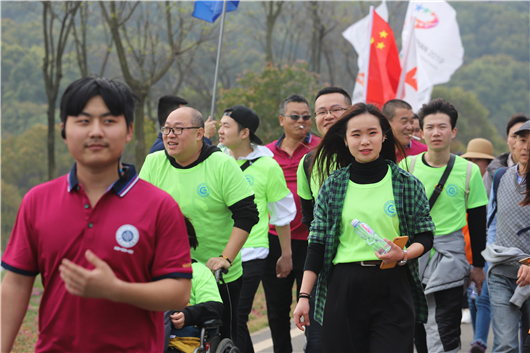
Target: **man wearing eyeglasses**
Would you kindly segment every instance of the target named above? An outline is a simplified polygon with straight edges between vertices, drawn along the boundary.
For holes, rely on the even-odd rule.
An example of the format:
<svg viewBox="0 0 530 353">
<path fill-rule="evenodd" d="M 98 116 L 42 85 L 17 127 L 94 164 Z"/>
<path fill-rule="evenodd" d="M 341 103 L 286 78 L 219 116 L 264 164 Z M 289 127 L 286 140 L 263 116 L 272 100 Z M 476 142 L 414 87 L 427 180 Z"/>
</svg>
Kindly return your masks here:
<svg viewBox="0 0 530 353">
<path fill-rule="evenodd" d="M 291 233 L 291 247 L 293 268 L 287 277 L 281 278 L 277 272 L 276 265 L 278 260 L 282 255 L 280 243 L 274 226 L 269 227 L 269 254 L 266 260 L 263 278 L 263 286 L 265 291 L 269 324 L 275 352 L 292 352 L 290 332 L 290 309 L 292 302 L 292 288 L 295 281 L 299 290 L 302 281 L 303 270 L 307 249 L 307 243 L 308 231 L 301 221 L 300 203 L 299 198 L 295 197 L 295 201 L 297 210 L 295 219 L 290 223 Z M 297 183 L 296 174 L 299 162 L 303 156 L 319 144 L 320 138 L 316 137 L 309 133 L 312 122 L 309 104 L 305 97 L 298 95 L 291 95 L 284 100 L 280 107 L 279 121 L 284 130 L 284 134 L 276 141 L 266 145 L 274 154 L 273 158 L 277 161 L 282 169 L 289 189 L 293 195 L 297 195 Z"/>
<path fill-rule="evenodd" d="M 215 146 L 206 145 L 203 141 L 204 131 L 204 121 L 201 113 L 191 107 L 183 107 L 171 112 L 161 130 L 163 137 L 165 150 L 148 155 L 139 176 L 169 193 L 178 202 L 183 214 L 189 217 L 195 227 L 201 250 L 192 250 L 192 257 L 214 271 L 222 267 L 230 271 L 223 277 L 227 285 L 220 285 L 219 288 L 225 308 L 222 320 L 221 336 L 236 341 L 237 335 L 237 310 L 242 280 L 242 268 L 240 250 L 245 243 L 252 228 L 259 220 L 253 192 L 236 162 L 233 158 L 223 153 Z"/>
<path fill-rule="evenodd" d="M 315 121 L 319 132 L 323 137 L 332 125 L 339 120 L 342 115 L 351 105 L 351 99 L 348 93 L 340 87 L 327 87 L 320 90 L 317 94 L 314 102 L 315 116 Z M 300 162 L 297 171 L 297 190 L 300 200 L 303 217 L 302 221 L 309 230 L 313 216 L 314 200 L 316 199 L 319 189 L 316 177 L 311 177 L 310 167 L 313 159 L 314 151 L 305 155 Z M 305 331 L 307 339 L 306 353 L 321 352 L 321 326 L 313 317 L 314 301 L 315 293 L 313 292 L 309 301 L 309 305 L 311 309 L 309 313 L 310 326 L 305 326 Z M 317 268 L 309 267 L 317 273 Z M 306 262 L 306 265 L 312 266 Z"/>
</svg>

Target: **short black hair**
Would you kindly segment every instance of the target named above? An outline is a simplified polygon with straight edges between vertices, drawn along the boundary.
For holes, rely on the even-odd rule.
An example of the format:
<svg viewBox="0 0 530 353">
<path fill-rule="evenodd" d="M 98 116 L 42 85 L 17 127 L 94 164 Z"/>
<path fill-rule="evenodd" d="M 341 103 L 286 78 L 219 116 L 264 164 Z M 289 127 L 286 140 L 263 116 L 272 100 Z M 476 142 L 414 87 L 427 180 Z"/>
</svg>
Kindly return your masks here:
<svg viewBox="0 0 530 353">
<path fill-rule="evenodd" d="M 415 113 L 414 112 L 413 119 L 419 120 L 419 116 Z"/>
<path fill-rule="evenodd" d="M 189 241 L 190 249 L 191 247 L 194 251 L 199 246 L 198 241 L 194 227 L 191 221 L 188 217 L 184 216 L 185 223 Z"/>
<path fill-rule="evenodd" d="M 109 80 L 105 78 L 85 77 L 72 82 L 65 90 L 61 98 L 60 105 L 60 119 L 63 124 L 62 134 L 65 139 L 64 130 L 68 116 L 78 116 L 83 110 L 90 99 L 95 96 L 101 96 L 110 112 L 114 116 L 124 115 L 128 129 L 134 120 L 135 100 L 136 96 L 126 84 L 113 80 Z"/>
<path fill-rule="evenodd" d="M 441 98 L 433 100 L 428 103 L 423 105 L 418 114 L 420 121 L 420 126 L 423 131 L 424 118 L 429 115 L 438 113 L 442 113 L 448 115 L 450 119 L 451 127 L 453 130 L 456 126 L 458 117 L 458 113 L 455 107 L 450 103 Z"/>
<path fill-rule="evenodd" d="M 524 123 L 529 120 L 530 120 L 528 116 L 526 114 L 522 113 L 517 113 L 516 115 L 515 113 L 507 123 L 506 132 L 507 137 L 509 134 L 509 130 L 515 125 L 519 123 Z"/>
<path fill-rule="evenodd" d="M 158 102 L 158 109 L 157 114 L 158 120 L 160 127 L 164 126 L 168 116 L 171 112 L 180 107 L 180 105 L 187 105 L 188 103 L 186 100 L 180 97 L 172 95 L 165 95 L 160 98 Z"/>
<path fill-rule="evenodd" d="M 412 110 L 412 108 L 410 104 L 402 100 L 397 99 L 393 99 L 388 101 L 383 105 L 382 112 L 390 121 L 392 121 L 395 115 L 395 110 L 398 108 L 406 109 L 408 110 Z"/>
<path fill-rule="evenodd" d="M 293 94 L 288 97 L 281 103 L 280 110 L 280 115 L 284 115 L 286 112 L 286 108 L 288 103 L 292 102 L 299 103 L 305 103 L 308 107 L 309 110 L 311 110 L 309 103 L 306 98 L 302 96 L 297 94 Z"/>
<path fill-rule="evenodd" d="M 344 102 L 350 107 L 352 103 L 350 95 L 343 89 L 339 87 L 332 86 L 330 87 L 326 87 L 318 91 L 314 101 L 315 104 L 317 102 L 316 101 L 320 96 L 334 93 L 338 93 L 343 95 L 344 97 Z"/>
</svg>

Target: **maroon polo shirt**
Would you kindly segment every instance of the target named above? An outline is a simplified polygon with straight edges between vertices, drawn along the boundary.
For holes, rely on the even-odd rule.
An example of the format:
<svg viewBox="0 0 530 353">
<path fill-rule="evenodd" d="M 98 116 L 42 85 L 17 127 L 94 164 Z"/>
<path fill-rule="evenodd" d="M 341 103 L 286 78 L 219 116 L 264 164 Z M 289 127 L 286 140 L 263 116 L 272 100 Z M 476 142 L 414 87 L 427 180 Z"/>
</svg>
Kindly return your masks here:
<svg viewBox="0 0 530 353">
<path fill-rule="evenodd" d="M 423 152 L 426 152 L 428 148 L 427 145 L 421 143 L 411 138 L 411 142 L 409 146 L 404 146 L 406 154 L 406 156 L 412 156 L 417 155 Z M 397 159 L 399 163 L 403 158 L 400 153 L 397 153 Z"/>
<path fill-rule="evenodd" d="M 316 147 L 319 143 L 321 139 L 308 133 L 303 142 L 297 147 L 292 156 L 282 149 L 280 147 L 285 137 L 285 133 L 279 139 L 265 146 L 273 152 L 274 156 L 274 160 L 276 160 L 282 169 L 286 180 L 287 186 L 293 195 L 296 205 L 297 210 L 295 219 L 290 223 L 291 233 L 291 239 L 300 240 L 307 240 L 308 234 L 307 228 L 302 223 L 302 217 L 300 199 L 297 193 L 297 171 L 300 161 L 304 155 Z M 277 235 L 274 225 L 269 225 L 269 233 Z"/>
<path fill-rule="evenodd" d="M 101 198 L 93 209 L 82 186 L 76 180 L 76 164 L 69 174 L 35 187 L 26 194 L 21 204 L 13 230 L 2 261 L 2 267 L 15 273 L 31 276 L 41 275 L 44 291 L 39 310 L 39 336 L 35 352 L 55 351 L 76 352 L 82 351 L 101 352 L 125 351 L 130 352 L 148 352 L 163 351 L 164 337 L 163 312 L 148 311 L 134 306 L 102 299 L 91 299 L 75 296 L 67 292 L 58 269 L 62 259 L 66 258 L 87 269 L 95 268 L 85 259 L 85 250 L 90 249 L 110 266 L 119 279 L 129 282 L 150 282 L 165 278 L 191 278 L 192 274 L 189 243 L 183 216 L 177 204 L 169 194 L 138 178 L 134 165 L 124 165 L 128 169 L 127 178 L 114 183 Z"/>
</svg>

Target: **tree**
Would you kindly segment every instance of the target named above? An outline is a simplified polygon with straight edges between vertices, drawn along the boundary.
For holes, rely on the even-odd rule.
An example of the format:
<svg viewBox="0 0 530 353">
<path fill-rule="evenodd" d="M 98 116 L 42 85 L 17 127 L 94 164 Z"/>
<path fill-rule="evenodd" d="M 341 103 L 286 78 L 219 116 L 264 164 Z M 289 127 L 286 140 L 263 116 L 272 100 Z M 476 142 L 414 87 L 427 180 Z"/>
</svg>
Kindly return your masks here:
<svg viewBox="0 0 530 353">
<path fill-rule="evenodd" d="M 220 90 L 220 99 L 218 103 L 220 110 L 230 107 L 237 104 L 246 106 L 256 111 L 260 119 L 260 127 L 257 133 L 264 142 L 276 139 L 284 132 L 278 122 L 280 103 L 291 94 L 299 94 L 305 96 L 310 101 L 314 94 L 322 87 L 318 83 L 318 74 L 308 71 L 308 64 L 304 62 L 299 62 L 293 65 L 287 65 L 280 67 L 267 63 L 262 72 L 258 73 L 250 72 L 245 72 L 242 76 L 237 79 L 238 87 L 229 90 L 223 89 Z"/>
<path fill-rule="evenodd" d="M 103 17 L 109 26 L 124 79 L 138 98 L 135 110 L 135 127 L 134 131 L 135 147 L 135 165 L 141 169 L 146 153 L 144 127 L 144 106 L 152 86 L 158 82 L 168 71 L 172 66 L 177 57 L 199 45 L 209 38 L 210 31 L 202 27 L 197 30 L 197 21 L 190 18 L 190 13 L 180 6 L 168 1 L 163 3 L 129 2 L 121 2 L 99 3 L 102 11 Z M 173 7 L 177 10 L 172 12 Z"/>
<path fill-rule="evenodd" d="M 273 45 L 273 35 L 274 27 L 283 7 L 286 2 L 280 1 L 266 1 L 261 3 L 265 11 L 266 17 L 266 43 L 265 45 L 266 61 L 274 64 L 273 51 L 272 49 Z"/>
<path fill-rule="evenodd" d="M 507 122 L 512 115 L 517 112 L 522 112 L 529 113 L 530 101 L 529 91 L 530 87 L 529 76 L 530 78 L 530 69 L 527 62 L 518 62 L 511 57 L 502 54 L 494 56 L 486 55 L 460 68 L 453 76 L 450 82 L 445 85 L 448 87 L 460 86 L 467 91 L 473 91 L 484 107 L 488 109 L 490 113 L 490 119 L 497 127 L 501 131 L 504 129 Z"/>
<path fill-rule="evenodd" d="M 69 1 L 61 3 L 53 3 L 50 1 L 43 1 L 43 22 L 44 45 L 45 53 L 42 67 L 48 103 L 47 113 L 48 125 L 48 141 L 47 145 L 48 157 L 48 181 L 56 177 L 55 148 L 55 115 L 56 103 L 61 80 L 63 76 L 62 65 L 63 56 L 76 13 L 80 5 L 80 2 Z"/>
</svg>

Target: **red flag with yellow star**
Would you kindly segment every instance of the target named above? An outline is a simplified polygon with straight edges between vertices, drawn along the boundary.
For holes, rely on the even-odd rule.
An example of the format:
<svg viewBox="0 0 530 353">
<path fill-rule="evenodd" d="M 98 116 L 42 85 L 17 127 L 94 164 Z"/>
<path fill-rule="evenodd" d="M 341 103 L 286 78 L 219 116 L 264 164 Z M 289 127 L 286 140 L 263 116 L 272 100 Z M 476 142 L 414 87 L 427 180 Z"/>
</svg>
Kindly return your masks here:
<svg viewBox="0 0 530 353">
<path fill-rule="evenodd" d="M 368 69 L 368 76 L 366 96 L 366 102 L 382 107 L 388 100 L 395 99 L 401 72 L 401 68 L 398 50 L 392 29 L 374 10 L 373 12 L 372 29 L 372 33 L 370 41 L 370 57 Z"/>
</svg>

